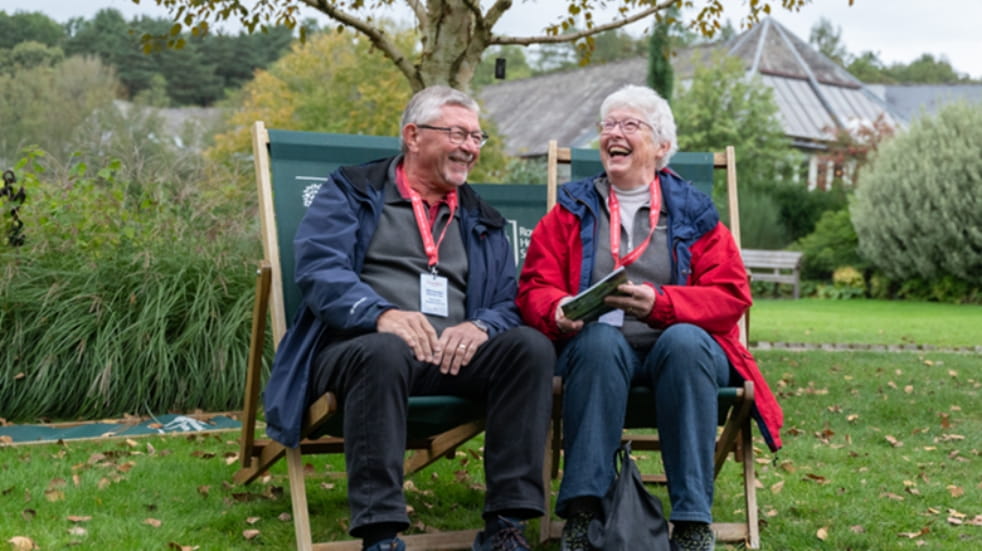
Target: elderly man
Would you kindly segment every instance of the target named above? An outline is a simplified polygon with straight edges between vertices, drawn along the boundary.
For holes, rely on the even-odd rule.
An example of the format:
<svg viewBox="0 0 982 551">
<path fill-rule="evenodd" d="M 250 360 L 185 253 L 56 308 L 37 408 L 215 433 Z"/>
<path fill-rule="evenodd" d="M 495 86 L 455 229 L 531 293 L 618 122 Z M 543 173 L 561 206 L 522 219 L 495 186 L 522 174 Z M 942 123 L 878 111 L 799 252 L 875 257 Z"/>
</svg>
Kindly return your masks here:
<svg viewBox="0 0 982 551">
<path fill-rule="evenodd" d="M 328 391 L 336 393 L 342 405 L 351 535 L 362 539 L 364 550 L 405 550 L 397 534 L 409 525 L 402 488 L 402 468 L 409 396 L 454 395 L 486 403 L 485 470 L 486 474 L 485 529 L 477 535 L 473 550 L 528 550 L 521 521 L 544 513 L 542 463 L 550 409 L 554 348 L 542 334 L 522 325 L 515 305 L 516 269 L 503 229 L 505 220 L 465 183 L 488 137 L 480 129 L 478 104 L 464 93 L 438 85 L 416 93 L 405 109 L 401 124 L 402 155 L 357 166 L 342 167 L 330 176 L 303 217 L 295 238 L 296 281 L 303 295 L 302 308 L 278 349 L 264 399 L 270 436 L 290 447 L 297 445 L 304 403 Z"/>
</svg>

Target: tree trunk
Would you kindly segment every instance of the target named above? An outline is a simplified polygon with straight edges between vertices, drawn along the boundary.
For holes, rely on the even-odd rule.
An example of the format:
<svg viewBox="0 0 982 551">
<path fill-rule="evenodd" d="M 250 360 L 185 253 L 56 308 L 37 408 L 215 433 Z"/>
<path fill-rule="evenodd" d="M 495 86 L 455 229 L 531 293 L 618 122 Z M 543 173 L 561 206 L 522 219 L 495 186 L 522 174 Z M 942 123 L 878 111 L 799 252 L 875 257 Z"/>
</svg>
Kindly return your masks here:
<svg viewBox="0 0 982 551">
<path fill-rule="evenodd" d="M 411 80 L 414 91 L 436 84 L 443 84 L 468 92 L 473 75 L 481 59 L 482 52 L 488 47 L 491 36 L 491 29 L 486 27 L 479 13 L 479 5 L 474 1 L 475 10 L 468 6 L 466 0 L 427 0 L 427 12 L 431 18 L 421 25 L 423 50 L 415 67 L 416 75 Z"/>
</svg>

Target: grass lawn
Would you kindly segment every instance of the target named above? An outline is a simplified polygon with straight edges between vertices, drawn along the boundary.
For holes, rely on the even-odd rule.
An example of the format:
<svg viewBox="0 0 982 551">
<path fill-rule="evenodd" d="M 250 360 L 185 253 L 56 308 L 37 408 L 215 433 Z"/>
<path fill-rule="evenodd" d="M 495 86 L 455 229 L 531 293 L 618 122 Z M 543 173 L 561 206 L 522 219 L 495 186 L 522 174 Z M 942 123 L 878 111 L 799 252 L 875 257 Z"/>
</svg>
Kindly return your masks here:
<svg viewBox="0 0 982 551">
<path fill-rule="evenodd" d="M 869 300 L 826 300 L 807 298 L 798 300 L 776 299 L 757 299 L 751 309 L 750 326 L 750 340 L 768 342 L 876 344 L 888 345 L 923 344 L 945 348 L 952 347 L 971 347 L 982 345 L 982 306 L 934 303 Z"/>
<path fill-rule="evenodd" d="M 772 350 L 755 354 L 785 410 L 784 448 L 775 456 L 756 438 L 762 548 L 766 550 L 834 549 L 839 550 L 927 549 L 959 551 L 982 548 L 982 408 L 978 407 L 982 385 L 982 355 L 936 352 L 795 352 Z M 238 450 L 237 433 L 215 435 L 150 437 L 0 448 L 0 548 L 28 537 L 41 549 L 157 550 L 180 549 L 220 550 L 289 549 L 294 545 L 285 467 L 282 461 L 263 479 L 243 488 L 230 483 Z M 406 482 L 413 531 L 477 527 L 482 500 L 481 439 L 475 439 L 451 461 L 441 461 Z M 343 538 L 348 517 L 341 457 L 308 457 L 308 488 L 315 541 Z M 938 342 L 948 331 L 920 332 L 895 321 L 914 311 L 930 313 L 934 305 L 910 310 L 903 303 L 898 311 L 861 324 L 884 328 L 884 336 L 915 335 L 915 341 L 946 346 L 965 345 L 979 329 L 964 318 L 953 329 L 959 339 Z M 786 305 L 797 305 L 809 313 L 821 310 L 821 305 L 804 300 L 758 302 L 752 331 L 758 339 L 780 340 L 760 333 L 802 330 Z M 738 521 L 743 510 L 738 464 L 728 463 L 718 481 L 714 514 L 719 521 Z M 814 323 L 818 343 L 851 332 L 830 322 Z M 638 453 L 643 470 L 658 469 L 658 456 Z M 653 492 L 668 505 L 663 488 L 654 488 Z M 556 541 L 537 549 L 558 551 Z M 767 322 L 774 311 L 784 321 Z M 720 543 L 718 549 L 737 549 Z"/>
</svg>

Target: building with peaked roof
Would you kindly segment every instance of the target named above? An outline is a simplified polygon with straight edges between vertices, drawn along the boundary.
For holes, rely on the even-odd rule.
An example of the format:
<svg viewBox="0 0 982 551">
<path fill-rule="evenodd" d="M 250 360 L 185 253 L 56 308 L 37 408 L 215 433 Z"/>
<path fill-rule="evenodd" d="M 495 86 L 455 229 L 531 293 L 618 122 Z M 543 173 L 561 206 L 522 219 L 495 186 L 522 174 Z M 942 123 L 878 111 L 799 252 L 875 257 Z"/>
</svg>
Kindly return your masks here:
<svg viewBox="0 0 982 551">
<path fill-rule="evenodd" d="M 909 122 L 922 115 L 933 115 L 944 105 L 958 101 L 974 104 L 982 105 L 982 84 L 924 84 L 902 85 L 868 85 L 869 89 L 883 101 L 899 116 L 905 121 Z"/>
<path fill-rule="evenodd" d="M 860 124 L 869 124 L 881 117 L 891 125 L 903 124 L 903 119 L 891 110 L 887 103 L 853 76 L 769 17 L 724 44 L 702 45 L 678 52 L 673 61 L 677 82 L 683 87 L 692 76 L 697 65 L 707 62 L 715 52 L 722 51 L 743 61 L 748 76 L 757 74 L 764 84 L 772 89 L 782 127 L 794 146 L 808 153 L 822 151 L 836 129 L 851 129 Z M 647 60 L 642 57 L 600 65 L 586 67 L 487 86 L 478 93 L 484 108 L 504 138 L 506 152 L 514 156 L 533 157 L 544 155 L 549 139 L 556 139 L 561 146 L 586 147 L 597 139 L 596 123 L 601 102 L 607 95 L 626 84 L 646 84 Z M 818 159 L 812 154 L 808 179 L 810 185 L 816 185 Z"/>
</svg>

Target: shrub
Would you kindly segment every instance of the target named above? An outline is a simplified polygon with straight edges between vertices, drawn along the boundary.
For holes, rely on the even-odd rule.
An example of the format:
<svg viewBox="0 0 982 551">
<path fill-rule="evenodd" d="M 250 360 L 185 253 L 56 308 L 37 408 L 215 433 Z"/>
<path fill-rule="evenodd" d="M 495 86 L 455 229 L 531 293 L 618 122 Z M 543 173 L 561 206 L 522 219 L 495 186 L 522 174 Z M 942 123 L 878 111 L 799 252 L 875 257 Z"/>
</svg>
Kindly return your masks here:
<svg viewBox="0 0 982 551">
<path fill-rule="evenodd" d="M 783 249 L 788 244 L 787 231 L 780 217 L 778 207 L 770 194 L 751 188 L 740 192 L 739 197 L 741 240 L 741 246 L 745 248 L 762 249 Z M 724 203 L 722 216 L 727 220 L 729 219 L 727 208 Z"/>
<path fill-rule="evenodd" d="M 858 270 L 851 266 L 844 266 L 835 270 L 832 277 L 833 285 L 818 285 L 817 294 L 820 298 L 842 299 L 860 298 L 866 295 L 866 285 L 863 275 Z"/>
<path fill-rule="evenodd" d="M 982 185 L 982 108 L 961 103 L 947 106 L 935 116 L 920 118 L 904 133 L 883 144 L 864 175 L 851 210 L 861 252 L 870 263 L 890 277 L 898 279 L 921 278 L 928 281 L 937 281 L 949 276 L 976 286 L 982 283 L 982 207 L 977 198 Z"/>
<path fill-rule="evenodd" d="M 787 181 L 780 181 L 769 184 L 762 184 L 760 188 L 771 196 L 780 214 L 780 220 L 787 231 L 785 245 L 789 244 L 802 238 L 815 231 L 818 222 L 825 212 L 847 208 L 848 196 L 841 184 L 833 186 L 831 190 L 809 190 L 803 184 Z"/>
<path fill-rule="evenodd" d="M 812 233 L 795 243 L 794 248 L 802 252 L 802 274 L 804 278 L 826 280 L 832 277 L 834 271 L 841 266 L 853 266 L 861 270 L 866 269 L 866 264 L 859 254 L 857 249 L 858 241 L 848 211 L 843 209 L 823 213 Z"/>
</svg>

